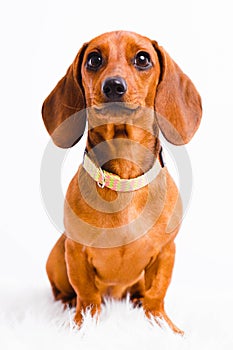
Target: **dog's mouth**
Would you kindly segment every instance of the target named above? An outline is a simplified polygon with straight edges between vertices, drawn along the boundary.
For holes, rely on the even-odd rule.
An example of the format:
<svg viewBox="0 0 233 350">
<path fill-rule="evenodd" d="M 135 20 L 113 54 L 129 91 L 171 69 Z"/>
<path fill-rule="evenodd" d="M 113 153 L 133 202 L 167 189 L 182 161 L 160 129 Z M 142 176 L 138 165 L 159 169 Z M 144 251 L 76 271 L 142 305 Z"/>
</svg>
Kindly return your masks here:
<svg viewBox="0 0 233 350">
<path fill-rule="evenodd" d="M 87 112 L 88 122 L 89 128 L 93 128 L 97 126 L 112 124 L 117 125 L 123 125 L 128 124 L 136 126 L 140 128 L 147 130 L 149 125 L 154 121 L 154 109 L 141 106 L 143 105 L 138 104 L 114 102 L 107 102 L 109 103 L 97 104 L 87 108 Z"/>
<path fill-rule="evenodd" d="M 140 107 L 139 105 L 132 104 L 124 102 L 109 102 L 107 103 L 99 104 L 92 107 L 95 112 L 95 113 L 103 115 L 118 115 L 120 116 L 125 115 L 129 115 L 136 112 Z"/>
</svg>

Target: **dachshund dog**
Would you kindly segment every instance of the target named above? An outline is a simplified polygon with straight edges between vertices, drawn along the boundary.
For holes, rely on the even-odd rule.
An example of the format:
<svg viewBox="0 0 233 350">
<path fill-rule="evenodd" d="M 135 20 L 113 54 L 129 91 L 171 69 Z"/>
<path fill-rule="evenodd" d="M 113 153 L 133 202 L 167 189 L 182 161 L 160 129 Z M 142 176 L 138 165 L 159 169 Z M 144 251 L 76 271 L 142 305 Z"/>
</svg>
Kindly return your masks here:
<svg viewBox="0 0 233 350">
<path fill-rule="evenodd" d="M 121 299 L 129 295 L 132 302 L 137 306 L 142 306 L 147 316 L 166 321 L 174 332 L 183 333 L 167 316 L 164 306 L 164 298 L 171 279 L 175 254 L 175 238 L 182 222 L 182 205 L 178 190 L 163 162 L 159 134 L 159 129 L 168 141 L 175 145 L 183 145 L 190 141 L 200 124 L 202 110 L 200 97 L 194 85 L 167 53 L 157 42 L 132 32 L 115 31 L 101 35 L 82 46 L 66 74 L 59 82 L 44 102 L 42 110 L 43 121 L 55 144 L 63 148 L 68 148 L 77 143 L 84 133 L 87 119 L 88 131 L 86 149 L 83 162 L 69 185 L 66 196 L 64 210 L 64 220 L 65 230 L 50 253 L 46 267 L 55 299 L 72 306 L 77 306 L 74 320 L 79 327 L 83 322 L 83 312 L 90 308 L 92 316 L 100 314 L 101 306 L 106 297 Z"/>
</svg>

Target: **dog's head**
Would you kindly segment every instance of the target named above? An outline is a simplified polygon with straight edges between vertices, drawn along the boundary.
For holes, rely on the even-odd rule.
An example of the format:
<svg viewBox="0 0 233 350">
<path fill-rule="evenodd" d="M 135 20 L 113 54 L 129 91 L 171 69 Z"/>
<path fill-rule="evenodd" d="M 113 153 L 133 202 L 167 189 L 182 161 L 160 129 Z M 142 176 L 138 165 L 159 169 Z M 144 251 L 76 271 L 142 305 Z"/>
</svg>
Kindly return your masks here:
<svg viewBox="0 0 233 350">
<path fill-rule="evenodd" d="M 155 111 L 156 126 L 157 124 L 167 140 L 177 146 L 189 142 L 199 126 L 202 110 L 200 97 L 196 89 L 191 81 L 157 42 L 131 32 L 118 31 L 104 34 L 83 45 L 66 74 L 59 82 L 44 102 L 42 110 L 43 120 L 48 131 L 57 145 L 64 148 L 70 147 L 76 143 L 84 133 L 86 122 L 86 108 L 92 110 L 95 115 L 101 116 L 121 114 L 132 119 L 135 115 L 139 116 L 143 107 Z"/>
</svg>

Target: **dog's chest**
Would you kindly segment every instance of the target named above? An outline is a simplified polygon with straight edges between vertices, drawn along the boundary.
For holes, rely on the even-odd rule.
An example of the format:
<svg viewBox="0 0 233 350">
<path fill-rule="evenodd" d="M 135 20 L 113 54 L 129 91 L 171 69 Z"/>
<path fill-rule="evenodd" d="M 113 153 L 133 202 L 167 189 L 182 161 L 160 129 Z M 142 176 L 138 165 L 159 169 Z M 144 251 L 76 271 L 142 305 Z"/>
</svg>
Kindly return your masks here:
<svg viewBox="0 0 233 350">
<path fill-rule="evenodd" d="M 119 193 L 112 200 L 108 200 L 102 196 L 97 188 L 95 183 L 86 176 L 81 178 L 80 182 L 76 181 L 72 181 L 71 185 L 75 190 L 70 192 L 73 196 L 67 196 L 65 206 L 65 227 L 67 236 L 84 245 L 99 248 L 113 248 L 127 245 L 141 238 L 157 226 L 165 205 L 167 192 L 166 185 L 166 174 L 162 170 L 156 180 L 147 187 L 131 193 Z M 108 189 L 108 193 L 115 193 Z M 84 185 L 84 179 L 86 180 Z"/>
<path fill-rule="evenodd" d="M 143 238 L 126 246 L 104 249 L 87 248 L 87 252 L 89 264 L 94 268 L 96 276 L 96 281 L 98 284 L 113 285 L 123 284 L 124 285 L 129 285 L 140 279 L 152 256 L 156 255 L 156 249 L 151 240 L 147 237 Z"/>
</svg>

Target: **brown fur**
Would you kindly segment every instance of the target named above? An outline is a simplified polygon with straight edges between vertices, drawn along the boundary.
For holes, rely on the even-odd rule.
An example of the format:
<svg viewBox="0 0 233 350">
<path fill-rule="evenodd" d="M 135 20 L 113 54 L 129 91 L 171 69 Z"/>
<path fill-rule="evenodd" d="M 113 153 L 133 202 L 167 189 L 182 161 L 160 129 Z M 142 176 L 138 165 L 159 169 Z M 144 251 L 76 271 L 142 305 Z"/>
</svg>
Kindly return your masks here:
<svg viewBox="0 0 233 350">
<path fill-rule="evenodd" d="M 189 141 L 199 126 L 201 115 L 201 103 L 199 95 L 191 81 L 180 69 L 163 48 L 153 41 L 134 33 L 120 31 L 101 35 L 83 46 L 65 75 L 45 101 L 43 107 L 43 120 L 55 143 L 61 147 L 70 147 L 78 141 L 84 132 L 86 112 L 80 112 L 87 106 L 89 126 L 87 144 L 87 150 L 98 162 L 104 153 L 111 156 L 101 167 L 126 179 L 134 178 L 149 170 L 158 156 L 160 145 L 158 137 L 159 127 L 170 143 L 183 144 Z M 164 309 L 164 298 L 171 279 L 175 254 L 174 239 L 177 235 L 182 217 L 182 209 L 178 190 L 166 168 L 162 169 L 157 177 L 151 184 L 131 193 L 120 193 L 106 188 L 100 189 L 81 166 L 70 184 L 66 195 L 64 220 L 66 231 L 60 238 L 54 247 L 47 261 L 47 273 L 52 286 L 55 299 L 76 306 L 75 322 L 80 325 L 82 321 L 81 311 L 91 306 L 92 314 L 100 311 L 102 301 L 106 295 L 120 300 L 129 292 L 133 302 L 142 304 L 146 314 L 163 318 L 175 332 L 182 333 L 168 317 Z M 127 82 L 127 91 L 120 102 L 130 107 L 120 112 L 101 107 L 108 101 L 100 88 L 107 77 L 120 76 Z M 146 51 L 151 56 L 152 66 L 147 70 L 137 70 L 132 61 L 138 51 Z M 103 65 L 96 71 L 87 70 L 86 63 L 88 54 L 97 50 L 103 55 Z M 101 244 L 110 238 L 105 233 L 106 229 L 116 230 L 115 245 L 101 248 Z M 137 240 L 133 239 L 135 232 L 145 226 L 148 222 L 152 223 L 149 230 Z M 94 228 L 89 244 L 85 244 L 87 239 L 86 226 Z M 125 236 L 132 238 L 129 244 L 124 244 Z M 151 204 L 148 210 L 142 212 L 149 200 Z M 135 143 L 139 146 L 135 148 L 129 146 Z M 139 150 L 144 148 L 146 156 Z M 99 145 L 103 146 L 97 151 Z"/>
</svg>

